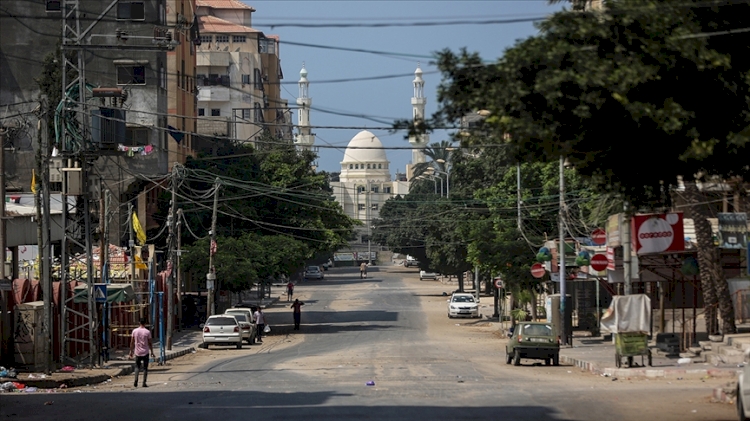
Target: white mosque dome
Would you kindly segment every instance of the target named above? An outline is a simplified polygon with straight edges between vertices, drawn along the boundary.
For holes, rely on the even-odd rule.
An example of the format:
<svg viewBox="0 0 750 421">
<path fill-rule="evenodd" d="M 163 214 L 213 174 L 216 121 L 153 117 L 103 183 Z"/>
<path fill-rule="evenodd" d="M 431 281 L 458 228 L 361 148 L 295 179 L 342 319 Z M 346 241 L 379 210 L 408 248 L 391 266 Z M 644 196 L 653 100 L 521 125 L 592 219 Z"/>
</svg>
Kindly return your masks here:
<svg viewBox="0 0 750 421">
<path fill-rule="evenodd" d="M 384 163 L 388 162 L 385 151 L 381 142 L 374 134 L 367 130 L 363 130 L 353 137 L 349 143 L 345 152 L 342 164 L 349 163 Z"/>
</svg>

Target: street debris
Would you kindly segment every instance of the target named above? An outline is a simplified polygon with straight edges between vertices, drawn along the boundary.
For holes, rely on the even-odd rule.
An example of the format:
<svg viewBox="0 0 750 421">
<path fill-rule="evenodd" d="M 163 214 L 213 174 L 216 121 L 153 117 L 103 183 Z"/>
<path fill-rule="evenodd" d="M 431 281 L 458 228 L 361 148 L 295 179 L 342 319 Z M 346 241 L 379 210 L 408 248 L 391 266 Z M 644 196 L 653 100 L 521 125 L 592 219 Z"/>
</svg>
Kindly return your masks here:
<svg viewBox="0 0 750 421">
<path fill-rule="evenodd" d="M 371 380 L 372 381 L 369 381 L 365 384 L 368 386 L 375 386 L 375 382 Z"/>
<path fill-rule="evenodd" d="M 43 404 L 46 405 L 53 405 L 54 403 L 54 401 L 47 401 Z"/>
<path fill-rule="evenodd" d="M 67 372 L 71 372 L 75 371 L 75 367 L 69 366 L 63 366 L 60 371 Z"/>
</svg>

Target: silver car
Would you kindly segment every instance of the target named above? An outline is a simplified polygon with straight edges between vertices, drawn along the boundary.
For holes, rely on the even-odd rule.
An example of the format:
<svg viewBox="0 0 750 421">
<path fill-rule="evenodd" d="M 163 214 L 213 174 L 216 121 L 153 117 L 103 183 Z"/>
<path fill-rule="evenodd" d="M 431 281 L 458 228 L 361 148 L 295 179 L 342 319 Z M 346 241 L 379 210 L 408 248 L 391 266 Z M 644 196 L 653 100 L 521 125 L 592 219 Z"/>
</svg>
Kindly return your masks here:
<svg viewBox="0 0 750 421">
<path fill-rule="evenodd" d="M 305 271 L 304 275 L 304 279 L 306 280 L 311 279 L 316 279 L 320 280 L 324 279 L 324 275 L 323 273 L 318 266 L 308 266 Z"/>
<path fill-rule="evenodd" d="M 479 306 L 473 295 L 469 293 L 454 293 L 448 301 L 448 318 L 457 317 L 481 317 L 479 311 Z"/>
<path fill-rule="evenodd" d="M 209 317 L 201 326 L 203 330 L 203 344 L 206 349 L 210 345 L 236 345 L 237 350 L 242 348 L 242 332 L 240 324 L 234 316 L 225 314 L 223 315 L 214 315 Z"/>
<path fill-rule="evenodd" d="M 253 319 L 253 310 L 244 307 L 228 308 L 224 313 L 236 318 L 240 325 L 240 330 L 242 330 L 242 337 L 247 343 L 251 345 L 255 343 L 255 337 L 257 334 L 255 322 Z"/>
</svg>

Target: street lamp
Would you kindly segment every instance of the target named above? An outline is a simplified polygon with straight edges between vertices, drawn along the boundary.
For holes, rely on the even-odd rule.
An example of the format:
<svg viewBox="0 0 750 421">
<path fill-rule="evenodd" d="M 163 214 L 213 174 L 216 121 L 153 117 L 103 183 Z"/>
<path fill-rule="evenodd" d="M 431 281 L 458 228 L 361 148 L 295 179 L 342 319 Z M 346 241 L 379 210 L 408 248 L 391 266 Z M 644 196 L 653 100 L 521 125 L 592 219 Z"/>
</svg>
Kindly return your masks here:
<svg viewBox="0 0 750 421">
<path fill-rule="evenodd" d="M 427 176 L 435 177 L 440 180 L 440 192 L 441 198 L 443 195 L 443 181 L 442 177 L 435 175 L 436 171 L 438 173 L 448 174 L 447 173 L 439 170 L 437 170 L 433 167 L 429 167 L 426 171 L 427 172 Z M 449 190 L 449 185 L 448 187 L 448 192 Z"/>
<path fill-rule="evenodd" d="M 417 177 L 415 178 L 419 180 L 424 180 L 431 179 L 434 183 L 434 193 L 436 196 L 438 192 L 437 189 L 437 179 L 438 178 L 433 175 L 424 174 Z M 442 186 L 442 178 L 441 180 L 441 188 Z"/>
<path fill-rule="evenodd" d="M 433 172 L 443 174 L 447 175 L 446 176 L 446 195 L 449 199 L 450 197 L 450 185 L 449 180 L 450 172 L 450 168 L 446 168 L 449 170 L 447 171 L 448 172 L 439 170 L 432 168 Z M 441 159 L 438 159 L 437 162 L 441 163 L 445 163 L 445 160 Z"/>
</svg>

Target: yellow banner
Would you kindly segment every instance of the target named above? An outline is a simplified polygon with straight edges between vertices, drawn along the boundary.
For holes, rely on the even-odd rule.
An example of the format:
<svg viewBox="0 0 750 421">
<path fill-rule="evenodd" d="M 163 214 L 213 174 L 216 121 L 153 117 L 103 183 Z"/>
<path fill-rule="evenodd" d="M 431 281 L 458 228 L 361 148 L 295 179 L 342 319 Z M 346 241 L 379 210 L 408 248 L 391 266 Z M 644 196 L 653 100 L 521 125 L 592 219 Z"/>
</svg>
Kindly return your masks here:
<svg viewBox="0 0 750 421">
<path fill-rule="evenodd" d="M 144 245 L 146 241 L 146 234 L 143 229 L 140 223 L 136 213 L 134 212 L 132 215 L 133 224 L 133 228 L 136 234 L 137 240 L 137 241 L 140 245 Z"/>
</svg>

